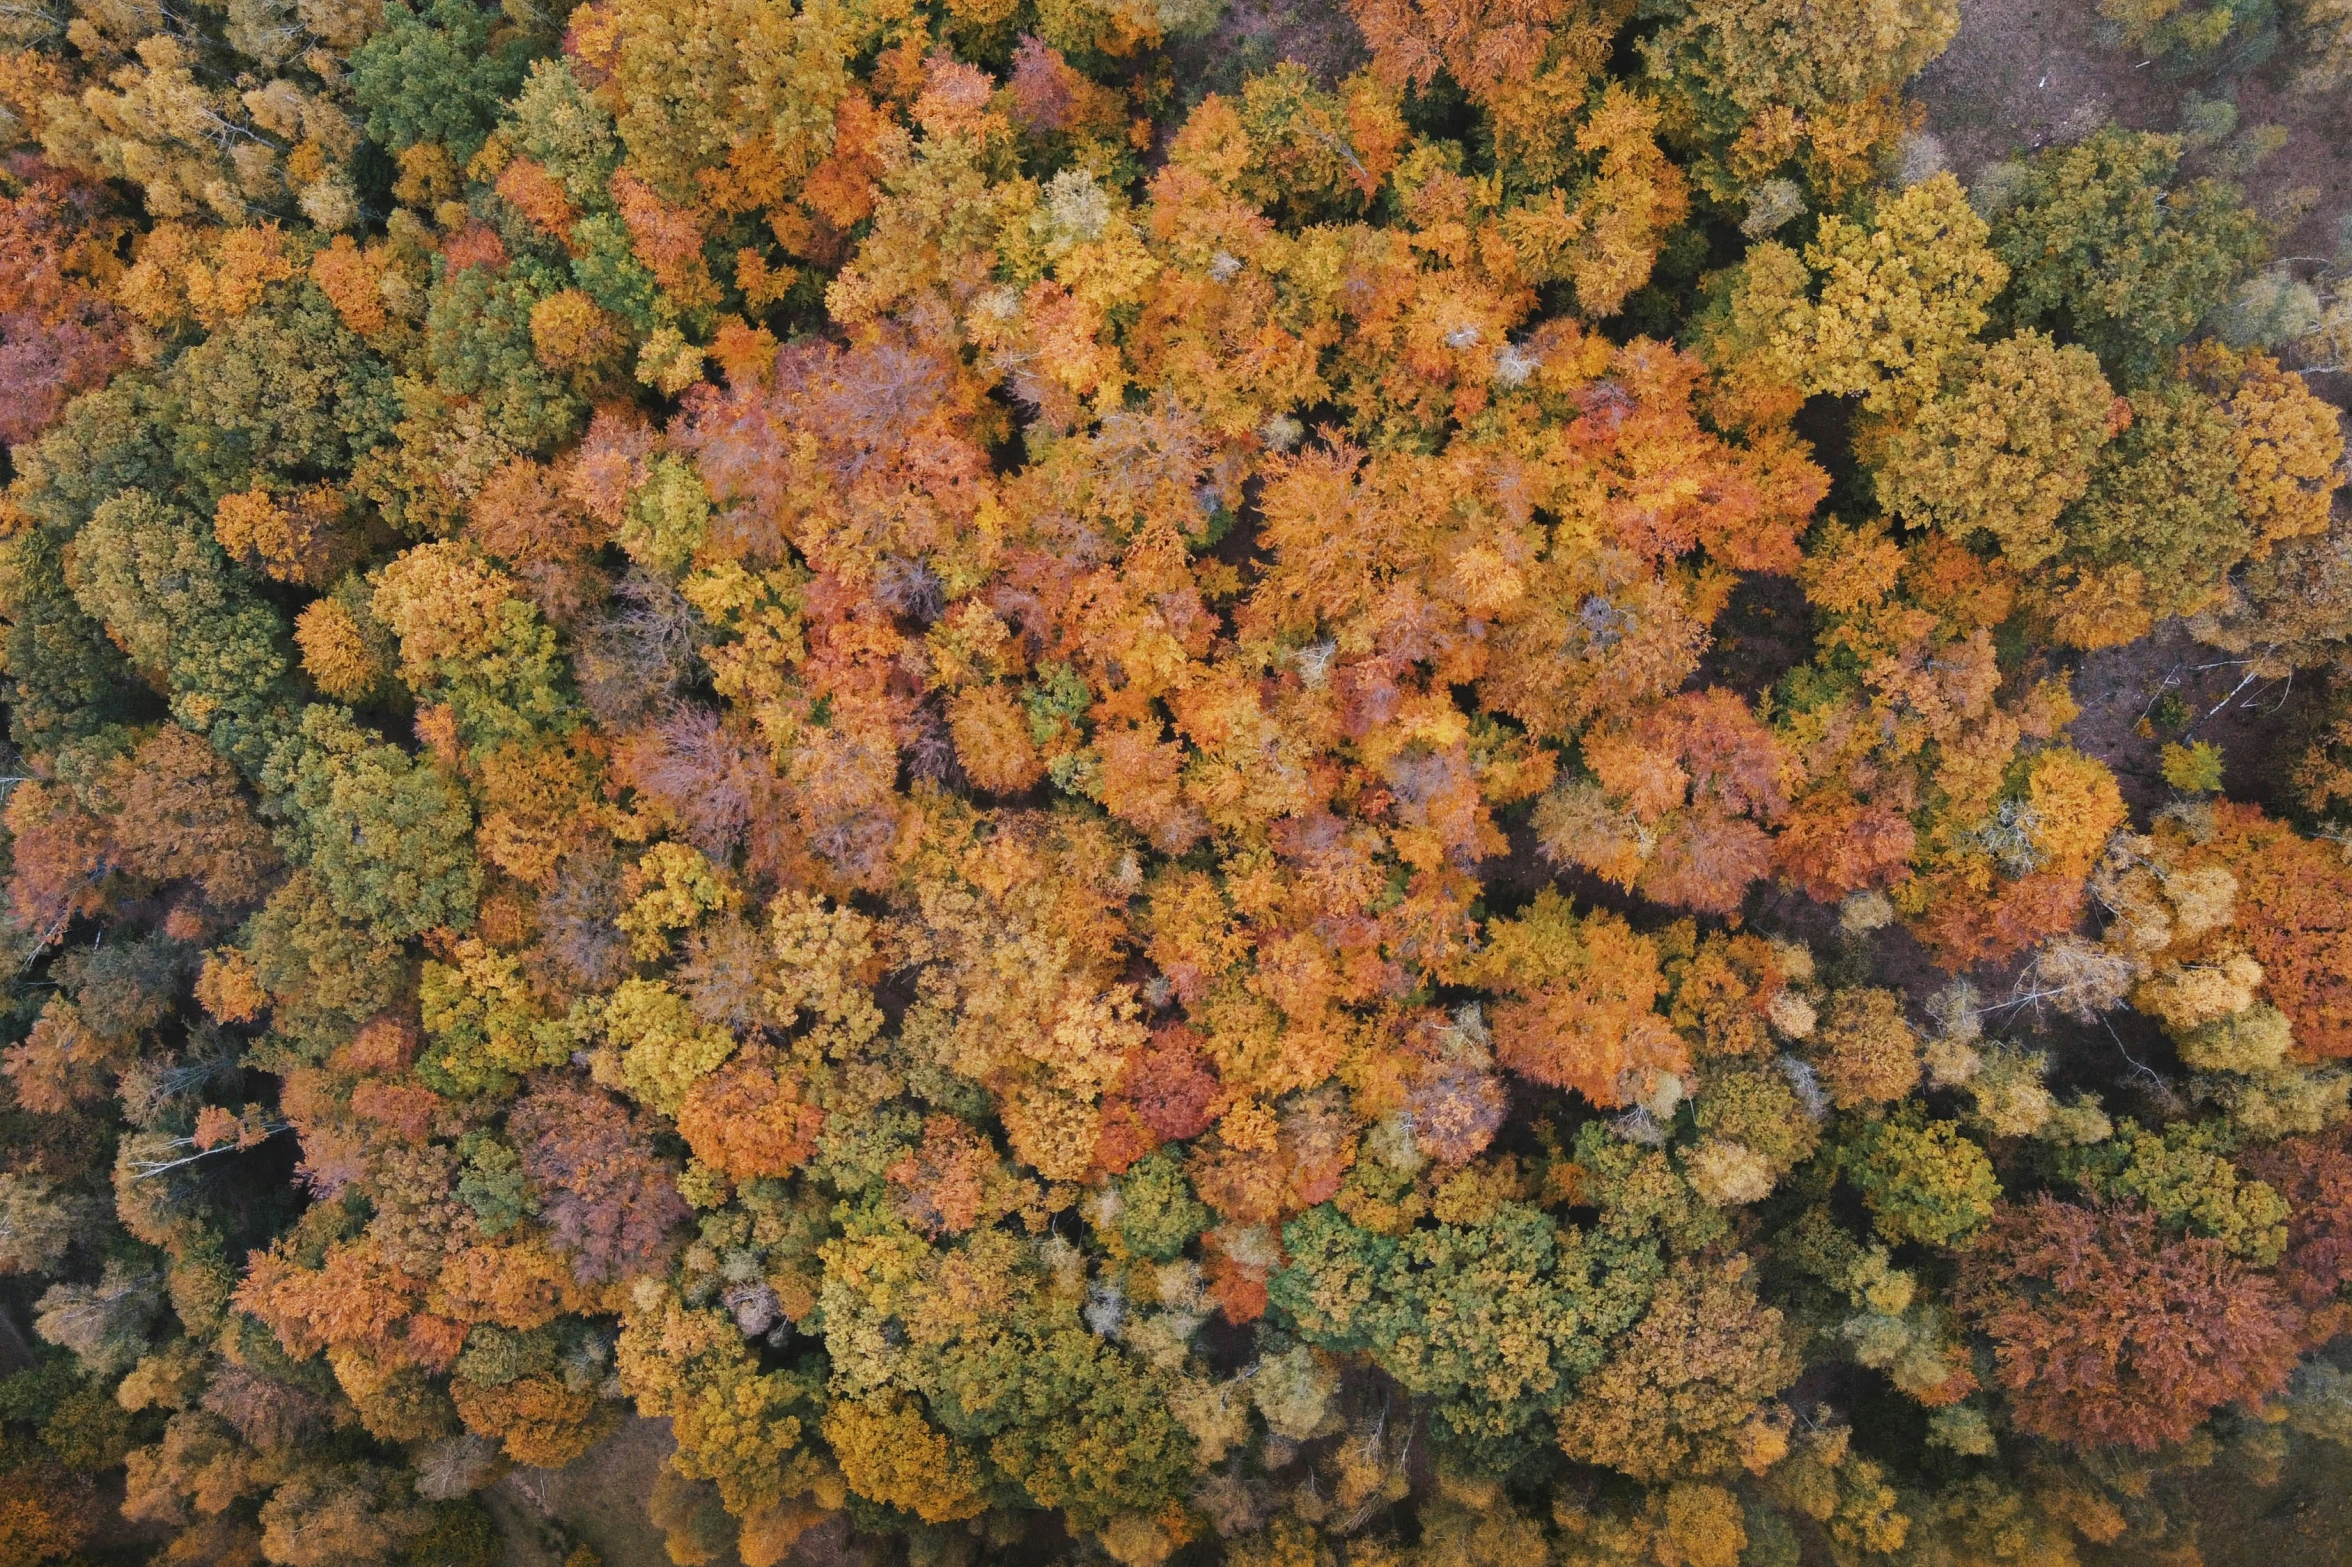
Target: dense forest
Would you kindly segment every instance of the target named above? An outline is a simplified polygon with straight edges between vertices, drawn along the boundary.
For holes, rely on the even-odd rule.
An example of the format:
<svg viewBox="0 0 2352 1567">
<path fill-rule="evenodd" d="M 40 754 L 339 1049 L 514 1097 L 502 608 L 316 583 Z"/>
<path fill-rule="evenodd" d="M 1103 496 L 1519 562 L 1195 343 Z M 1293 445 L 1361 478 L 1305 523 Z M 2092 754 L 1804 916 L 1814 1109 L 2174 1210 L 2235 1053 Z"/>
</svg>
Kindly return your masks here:
<svg viewBox="0 0 2352 1567">
<path fill-rule="evenodd" d="M 2352 257 L 2285 253 L 2313 202 L 2255 203 L 2229 104 L 2193 103 L 2178 133 L 2103 125 L 1957 177 L 1904 92 L 1959 27 L 1956 0 L 1349 0 L 1359 68 L 1223 60 L 1209 0 L 16 0 L 0 10 L 0 645 L 7 723 L 0 1080 L 0 1563 L 636 1567 L 513 1498 L 653 1422 L 669 1456 L 637 1496 L 674 1563 L 1315 1567 L 2199 1567 L 2215 1505 L 2352 1440 L 2352 540 L 2338 395 L 2352 351 Z M 2167 71 L 2267 38 L 2306 95 L 2352 91 L 2346 0 L 2102 0 L 2106 27 Z M 2289 715 L 2234 752 L 2177 693 L 2135 715 L 2145 777 L 2082 738 L 2081 670 L 2166 636 Z"/>
</svg>

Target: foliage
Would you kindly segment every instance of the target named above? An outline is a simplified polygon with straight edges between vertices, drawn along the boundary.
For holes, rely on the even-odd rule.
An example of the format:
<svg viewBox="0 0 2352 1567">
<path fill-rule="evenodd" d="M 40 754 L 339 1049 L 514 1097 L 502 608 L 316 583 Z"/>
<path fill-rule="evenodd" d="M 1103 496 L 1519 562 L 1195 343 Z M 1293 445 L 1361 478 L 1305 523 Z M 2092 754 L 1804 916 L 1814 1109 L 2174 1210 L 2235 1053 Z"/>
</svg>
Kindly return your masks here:
<svg viewBox="0 0 2352 1567">
<path fill-rule="evenodd" d="M 1776 352 L 1798 371 L 1797 382 L 1808 393 L 1861 395 L 1863 407 L 1874 412 L 1906 411 L 1928 398 L 1943 379 L 1945 363 L 1983 328 L 1987 306 L 2008 280 L 2009 269 L 1985 247 L 1988 231 L 1955 178 L 1945 173 L 1890 197 L 1863 226 L 1834 213 L 1825 217 L 1803 257 L 1819 288 L 1817 299 L 1796 302 L 1773 339 Z"/>
<path fill-rule="evenodd" d="M 1992 1216 L 1999 1189 L 1992 1165 L 1975 1143 L 1964 1137 L 1956 1123 L 1899 1116 L 1879 1122 L 1853 1146 L 1857 1161 L 1848 1174 L 1869 1205 L 1877 1231 L 1890 1242 L 1950 1246 Z"/>
<path fill-rule="evenodd" d="M 1742 1257 L 1724 1263 L 1679 1263 L 1661 1280 L 1641 1319 L 1599 1367 L 1581 1397 L 1560 1413 L 1559 1444 L 1573 1460 L 1610 1466 L 1644 1481 L 1729 1469 L 1740 1462 L 1767 1461 L 1775 1440 L 1766 1403 L 1793 1381 L 1798 1365 L 1777 1310 L 1757 1302 L 1751 1268 Z"/>
<path fill-rule="evenodd" d="M 2259 218 L 2241 205 L 2232 189 L 2208 177 L 2175 184 L 2182 149 L 2175 138 L 2109 127 L 2074 146 L 2047 149 L 2028 162 L 1993 221 L 1992 248 L 2010 268 L 2008 311 L 2021 325 L 2062 317 L 2108 367 L 2129 383 L 2149 378 L 2268 251 L 2268 236 Z"/>
<path fill-rule="evenodd" d="M 2091 353 L 2028 330 L 2003 339 L 1948 372 L 1941 392 L 1892 438 L 1875 475 L 1881 505 L 1904 519 L 1930 524 L 1963 541 L 1979 528 L 1993 537 L 2007 561 L 2022 570 L 2038 565 L 2061 545 L 2054 526 L 2064 509 L 2088 488 L 2094 458 L 2111 434 L 2113 397 Z"/>
<path fill-rule="evenodd" d="M 1393 1237 L 1357 1228 L 1329 1206 L 1312 1210 L 1285 1229 L 1284 1243 L 1293 1260 L 1269 1282 L 1269 1295 L 1309 1343 L 1336 1350 L 1362 1350 L 1411 1393 L 1432 1396 L 1444 1425 L 1460 1442 L 1502 1441 L 1564 1402 L 1571 1388 L 1599 1362 L 1602 1346 L 1639 1314 L 1657 1265 L 1644 1248 L 1559 1230 L 1539 1210 L 1504 1201 L 1473 1222 L 1438 1223 Z"/>
<path fill-rule="evenodd" d="M 2226 732 L 2152 717 L 2170 800 L 2150 814 L 2129 738 L 2078 718 L 2062 650 L 2119 647 L 2173 616 L 2263 680 L 2334 661 L 2352 625 L 2336 414 L 2289 364 L 2325 364 L 2330 316 L 2219 173 L 2235 155 L 2110 129 L 1957 182 L 1901 92 L 1958 26 L 1949 0 L 1352 0 L 1368 59 L 1345 76 L 1237 56 L 1212 93 L 1177 72 L 1231 40 L 1194 0 L 507 0 L 238 0 L 188 10 L 69 0 L 0 17 L 1 788 L 0 1265 L 44 1345 L 0 1389 L 0 1557 L 360 1566 L 494 1557 L 481 1491 L 509 1466 L 589 1465 L 633 1410 L 676 1443 L 642 1504 L 678 1562 L 811 1556 L 1563 1567 L 2184 1558 L 2207 1422 L 2253 1470 L 2342 1429 L 2340 1389 L 2308 1354 L 2346 1326 L 2352 871 L 2331 839 L 2222 797 L 2255 770 Z M 2291 783 L 2316 821 L 2352 792 L 2324 724 Z M 2235 10 L 2108 8 L 2157 44 Z"/>
<path fill-rule="evenodd" d="M 2080 1207 L 2043 1196 L 1999 1213 L 1967 1260 L 1953 1298 L 1993 1339 L 1998 1372 L 2021 1430 L 2090 1447 L 2118 1444 L 2147 1451 L 2184 1439 L 2213 1407 L 2232 1400 L 2264 1397 L 2281 1387 L 2294 1361 L 2294 1318 L 2273 1282 L 2230 1259 L 2221 1241 L 2163 1236 L 2155 1212 L 2135 1205 Z M 2019 1289 L 2030 1280 L 2047 1293 Z"/>
</svg>

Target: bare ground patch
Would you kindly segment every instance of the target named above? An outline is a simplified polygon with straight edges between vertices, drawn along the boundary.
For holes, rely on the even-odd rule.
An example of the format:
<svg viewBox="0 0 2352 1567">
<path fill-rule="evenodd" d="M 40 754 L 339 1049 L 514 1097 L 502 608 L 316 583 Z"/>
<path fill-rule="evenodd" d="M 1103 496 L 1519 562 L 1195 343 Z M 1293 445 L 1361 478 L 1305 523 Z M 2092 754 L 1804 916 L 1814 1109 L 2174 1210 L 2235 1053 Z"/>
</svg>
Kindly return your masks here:
<svg viewBox="0 0 2352 1567">
<path fill-rule="evenodd" d="M 571 1537 L 595 1550 L 606 1567 L 671 1567 L 661 1534 L 646 1515 L 656 1478 L 674 1446 L 667 1421 L 631 1417 L 613 1435 L 560 1471 L 517 1469 L 481 1494 L 500 1528 L 510 1567 L 560 1567 Z M 711 1567 L 739 1567 L 732 1549 Z"/>
<path fill-rule="evenodd" d="M 1331 86 L 1361 66 L 1370 56 L 1343 0 L 1232 0 L 1217 28 L 1203 39 L 1175 42 L 1169 49 L 1180 99 L 1189 105 L 1210 93 L 1235 95 L 1248 77 L 1287 61 L 1301 64 L 1322 86 Z"/>
<path fill-rule="evenodd" d="M 2291 807 L 2284 774 L 2293 757 L 2308 703 L 2323 689 L 2318 674 L 2303 674 L 2284 680 L 2254 678 L 2245 661 L 2194 640 L 2176 620 L 2137 642 L 2087 655 L 2073 678 L 2073 695 L 2084 711 L 2070 729 L 2075 746 L 2111 767 L 2139 819 L 2174 796 L 2159 772 L 2162 749 L 2166 743 L 2209 742 L 2224 751 L 2224 790 L 2231 798 L 2255 802 L 2278 814 Z"/>
</svg>

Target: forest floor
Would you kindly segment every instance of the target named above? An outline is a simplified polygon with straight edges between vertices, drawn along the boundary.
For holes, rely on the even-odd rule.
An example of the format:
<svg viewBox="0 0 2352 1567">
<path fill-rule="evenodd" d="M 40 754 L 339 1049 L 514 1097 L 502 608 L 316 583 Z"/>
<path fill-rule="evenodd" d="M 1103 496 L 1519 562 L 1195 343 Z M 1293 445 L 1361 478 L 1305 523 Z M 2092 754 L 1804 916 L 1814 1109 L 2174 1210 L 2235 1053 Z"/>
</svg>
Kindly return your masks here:
<svg viewBox="0 0 2352 1567">
<path fill-rule="evenodd" d="M 2318 671 L 2275 680 L 2252 677 L 2246 661 L 2196 641 L 2178 622 L 2167 622 L 2148 638 L 2084 656 L 2074 672 L 2070 690 L 2083 711 L 2069 729 L 2074 746 L 2113 769 L 2128 804 L 2141 819 L 2174 796 L 2160 774 L 2160 754 L 2166 743 L 2200 741 L 2217 745 L 2224 754 L 2224 793 L 2283 815 L 2292 805 L 2286 773 L 2303 751 L 2311 699 L 2324 689 Z"/>
<path fill-rule="evenodd" d="M 661 1532 L 649 1521 L 648 1508 L 658 1473 L 674 1446 L 667 1421 L 632 1417 L 612 1436 L 560 1471 L 516 1469 L 481 1494 L 504 1536 L 506 1567 L 560 1567 L 571 1546 L 564 1537 L 595 1549 L 604 1567 L 670 1567 Z M 740 1567 L 732 1548 L 706 1567 Z"/>
<path fill-rule="evenodd" d="M 1189 107 L 1211 92 L 1234 96 L 1247 78 L 1285 62 L 1298 62 L 1323 84 L 1332 84 L 1352 73 L 1370 57 L 1341 0 L 1230 0 L 1218 26 L 1202 39 L 1177 42 L 1170 47 L 1179 109 Z"/>
<path fill-rule="evenodd" d="M 2245 1467 L 2225 1460 L 2212 1465 L 2185 1485 L 2185 1501 L 2196 1510 L 2197 1540 L 2204 1567 L 2339 1567 L 2352 1558 L 2352 1449 L 2329 1441 L 2298 1440 L 2292 1460 L 2277 1475 L 2250 1475 Z M 2341 1340 L 2328 1357 L 2341 1366 L 2352 1360 L 2352 1350 Z"/>
</svg>

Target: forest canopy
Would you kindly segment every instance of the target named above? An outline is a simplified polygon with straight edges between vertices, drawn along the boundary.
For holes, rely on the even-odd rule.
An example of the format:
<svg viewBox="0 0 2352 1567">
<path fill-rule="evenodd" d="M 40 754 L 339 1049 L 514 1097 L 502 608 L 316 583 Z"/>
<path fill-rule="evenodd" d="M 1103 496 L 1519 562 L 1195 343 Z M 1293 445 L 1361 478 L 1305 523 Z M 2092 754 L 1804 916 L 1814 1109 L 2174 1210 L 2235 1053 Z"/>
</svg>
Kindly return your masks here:
<svg viewBox="0 0 2352 1567">
<path fill-rule="evenodd" d="M 665 1457 L 643 1503 L 672 1563 L 1316 1567 L 2193 1567 L 2217 1474 L 2255 1490 L 2352 1437 L 2352 503 L 2325 367 L 2352 293 L 2325 296 L 2207 138 L 2106 125 L 1960 178 L 1903 93 L 1960 25 L 1951 0 L 1348 0 L 1356 61 L 1199 67 L 1227 35 L 1204 0 L 69 0 L 0 14 L 0 663 L 7 720 L 0 1022 L 0 1562 L 316 1567 L 601 1561 L 580 1518 L 531 1513 L 533 1473 L 599 1466 L 650 1421 Z M 2259 756 L 2175 696 L 2111 722 L 2086 673 L 2179 660 L 2294 695 Z M 2102 8 L 2150 56 L 2206 58 L 2257 23 L 2225 4 Z M 2323 0 L 2295 23 L 2307 91 L 2341 87 L 2346 24 Z"/>
</svg>

